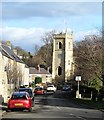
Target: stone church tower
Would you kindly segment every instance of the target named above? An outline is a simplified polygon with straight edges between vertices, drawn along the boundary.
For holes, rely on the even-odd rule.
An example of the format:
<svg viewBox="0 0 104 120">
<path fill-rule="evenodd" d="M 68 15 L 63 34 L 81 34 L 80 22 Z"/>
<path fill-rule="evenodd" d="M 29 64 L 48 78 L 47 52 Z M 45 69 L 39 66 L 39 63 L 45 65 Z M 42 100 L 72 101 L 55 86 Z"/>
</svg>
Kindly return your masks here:
<svg viewBox="0 0 104 120">
<path fill-rule="evenodd" d="M 62 81 L 67 82 L 67 80 L 70 80 L 72 75 L 73 75 L 74 70 L 73 57 L 73 33 L 69 34 L 70 33 L 59 33 L 61 34 L 56 34 L 54 35 L 53 46 L 53 54 L 52 69 L 52 78 L 55 79 L 57 77 L 61 79 Z"/>
</svg>

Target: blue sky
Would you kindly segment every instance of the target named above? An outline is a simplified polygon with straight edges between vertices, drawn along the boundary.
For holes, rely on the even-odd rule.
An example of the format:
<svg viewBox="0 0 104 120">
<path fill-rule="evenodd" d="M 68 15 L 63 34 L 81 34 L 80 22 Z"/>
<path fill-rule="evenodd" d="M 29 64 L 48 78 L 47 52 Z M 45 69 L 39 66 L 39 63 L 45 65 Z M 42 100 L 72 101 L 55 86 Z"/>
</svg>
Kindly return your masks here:
<svg viewBox="0 0 104 120">
<path fill-rule="evenodd" d="M 9 40 L 11 41 L 13 45 L 22 47 L 25 50 L 33 52 L 35 44 L 42 45 L 41 37 L 43 36 L 45 32 L 52 31 L 50 30 L 63 31 L 65 28 L 65 22 L 66 24 L 67 29 L 74 32 L 74 41 L 79 40 L 80 40 L 86 35 L 98 33 L 98 30 L 100 30 L 102 26 L 102 2 L 2 2 L 1 4 L 2 8 L 0 12 L 2 13 L 1 15 L 2 21 L 0 27 L 0 39 L 5 40 Z"/>
</svg>

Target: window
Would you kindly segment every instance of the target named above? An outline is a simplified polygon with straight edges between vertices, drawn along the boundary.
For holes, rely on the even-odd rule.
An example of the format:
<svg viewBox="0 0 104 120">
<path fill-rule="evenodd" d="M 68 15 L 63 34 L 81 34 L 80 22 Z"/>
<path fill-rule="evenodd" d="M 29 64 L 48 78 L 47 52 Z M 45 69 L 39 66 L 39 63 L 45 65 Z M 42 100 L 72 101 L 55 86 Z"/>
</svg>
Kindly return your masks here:
<svg viewBox="0 0 104 120">
<path fill-rule="evenodd" d="M 62 58 L 62 54 L 58 54 L 58 58 L 62 59 L 60 58 Z"/>
<path fill-rule="evenodd" d="M 68 44 L 68 48 L 70 49 L 70 41 Z"/>
<path fill-rule="evenodd" d="M 62 44 L 63 43 L 59 42 L 59 49 L 62 49 Z"/>
<path fill-rule="evenodd" d="M 59 65 L 58 70 L 58 74 L 59 76 L 62 75 L 62 69 Z"/>
<path fill-rule="evenodd" d="M 68 60 L 68 65 L 70 65 L 70 60 Z"/>
<path fill-rule="evenodd" d="M 26 94 L 13 94 L 11 99 L 27 99 L 26 96 Z"/>
</svg>

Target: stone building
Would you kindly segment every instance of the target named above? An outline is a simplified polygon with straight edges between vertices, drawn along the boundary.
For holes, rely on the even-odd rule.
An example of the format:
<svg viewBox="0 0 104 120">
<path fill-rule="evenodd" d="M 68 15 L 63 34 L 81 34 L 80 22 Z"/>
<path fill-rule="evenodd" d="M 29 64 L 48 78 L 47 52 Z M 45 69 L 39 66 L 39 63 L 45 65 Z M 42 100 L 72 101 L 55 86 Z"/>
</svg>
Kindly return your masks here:
<svg viewBox="0 0 104 120">
<path fill-rule="evenodd" d="M 57 77 L 63 81 L 61 82 L 67 82 L 67 80 L 70 80 L 73 74 L 74 70 L 73 54 L 73 33 L 70 34 L 66 33 L 59 33 L 61 34 L 56 34 L 54 35 L 53 46 L 53 55 L 52 70 L 52 78 L 55 79 L 57 78 L 55 77 Z"/>
<path fill-rule="evenodd" d="M 29 70 L 29 80 L 32 84 L 33 80 L 34 82 L 36 77 L 41 77 L 42 79 L 42 83 L 46 84 L 47 83 L 52 83 L 52 77 L 51 73 L 43 68 L 39 67 L 38 69 L 34 67 L 30 67 Z"/>
<path fill-rule="evenodd" d="M 1 95 L 4 99 L 4 102 L 7 102 L 8 98 L 8 97 L 15 89 L 15 87 L 19 87 L 21 85 L 29 84 L 29 69 L 21 59 L 15 54 L 11 48 L 4 44 L 3 45 L 0 41 L 0 87 L 1 91 L 0 92 L 0 97 Z"/>
</svg>

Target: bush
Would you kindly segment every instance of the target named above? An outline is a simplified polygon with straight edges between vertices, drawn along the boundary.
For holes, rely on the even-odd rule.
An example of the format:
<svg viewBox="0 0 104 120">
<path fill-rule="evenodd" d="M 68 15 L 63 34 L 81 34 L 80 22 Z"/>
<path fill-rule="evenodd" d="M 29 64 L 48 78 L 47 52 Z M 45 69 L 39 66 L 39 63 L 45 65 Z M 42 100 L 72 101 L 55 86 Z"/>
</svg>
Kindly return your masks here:
<svg viewBox="0 0 104 120">
<path fill-rule="evenodd" d="M 95 76 L 96 77 L 92 77 L 92 78 L 89 84 L 90 84 L 91 87 L 97 89 L 95 90 L 99 90 L 101 86 L 101 80 L 100 80 Z"/>
<path fill-rule="evenodd" d="M 42 83 L 42 78 L 40 77 L 36 77 L 35 80 L 35 84 Z"/>
<path fill-rule="evenodd" d="M 101 88 L 99 91 L 98 96 L 98 101 L 102 101 L 104 97 L 104 86 L 102 87 Z"/>
</svg>

